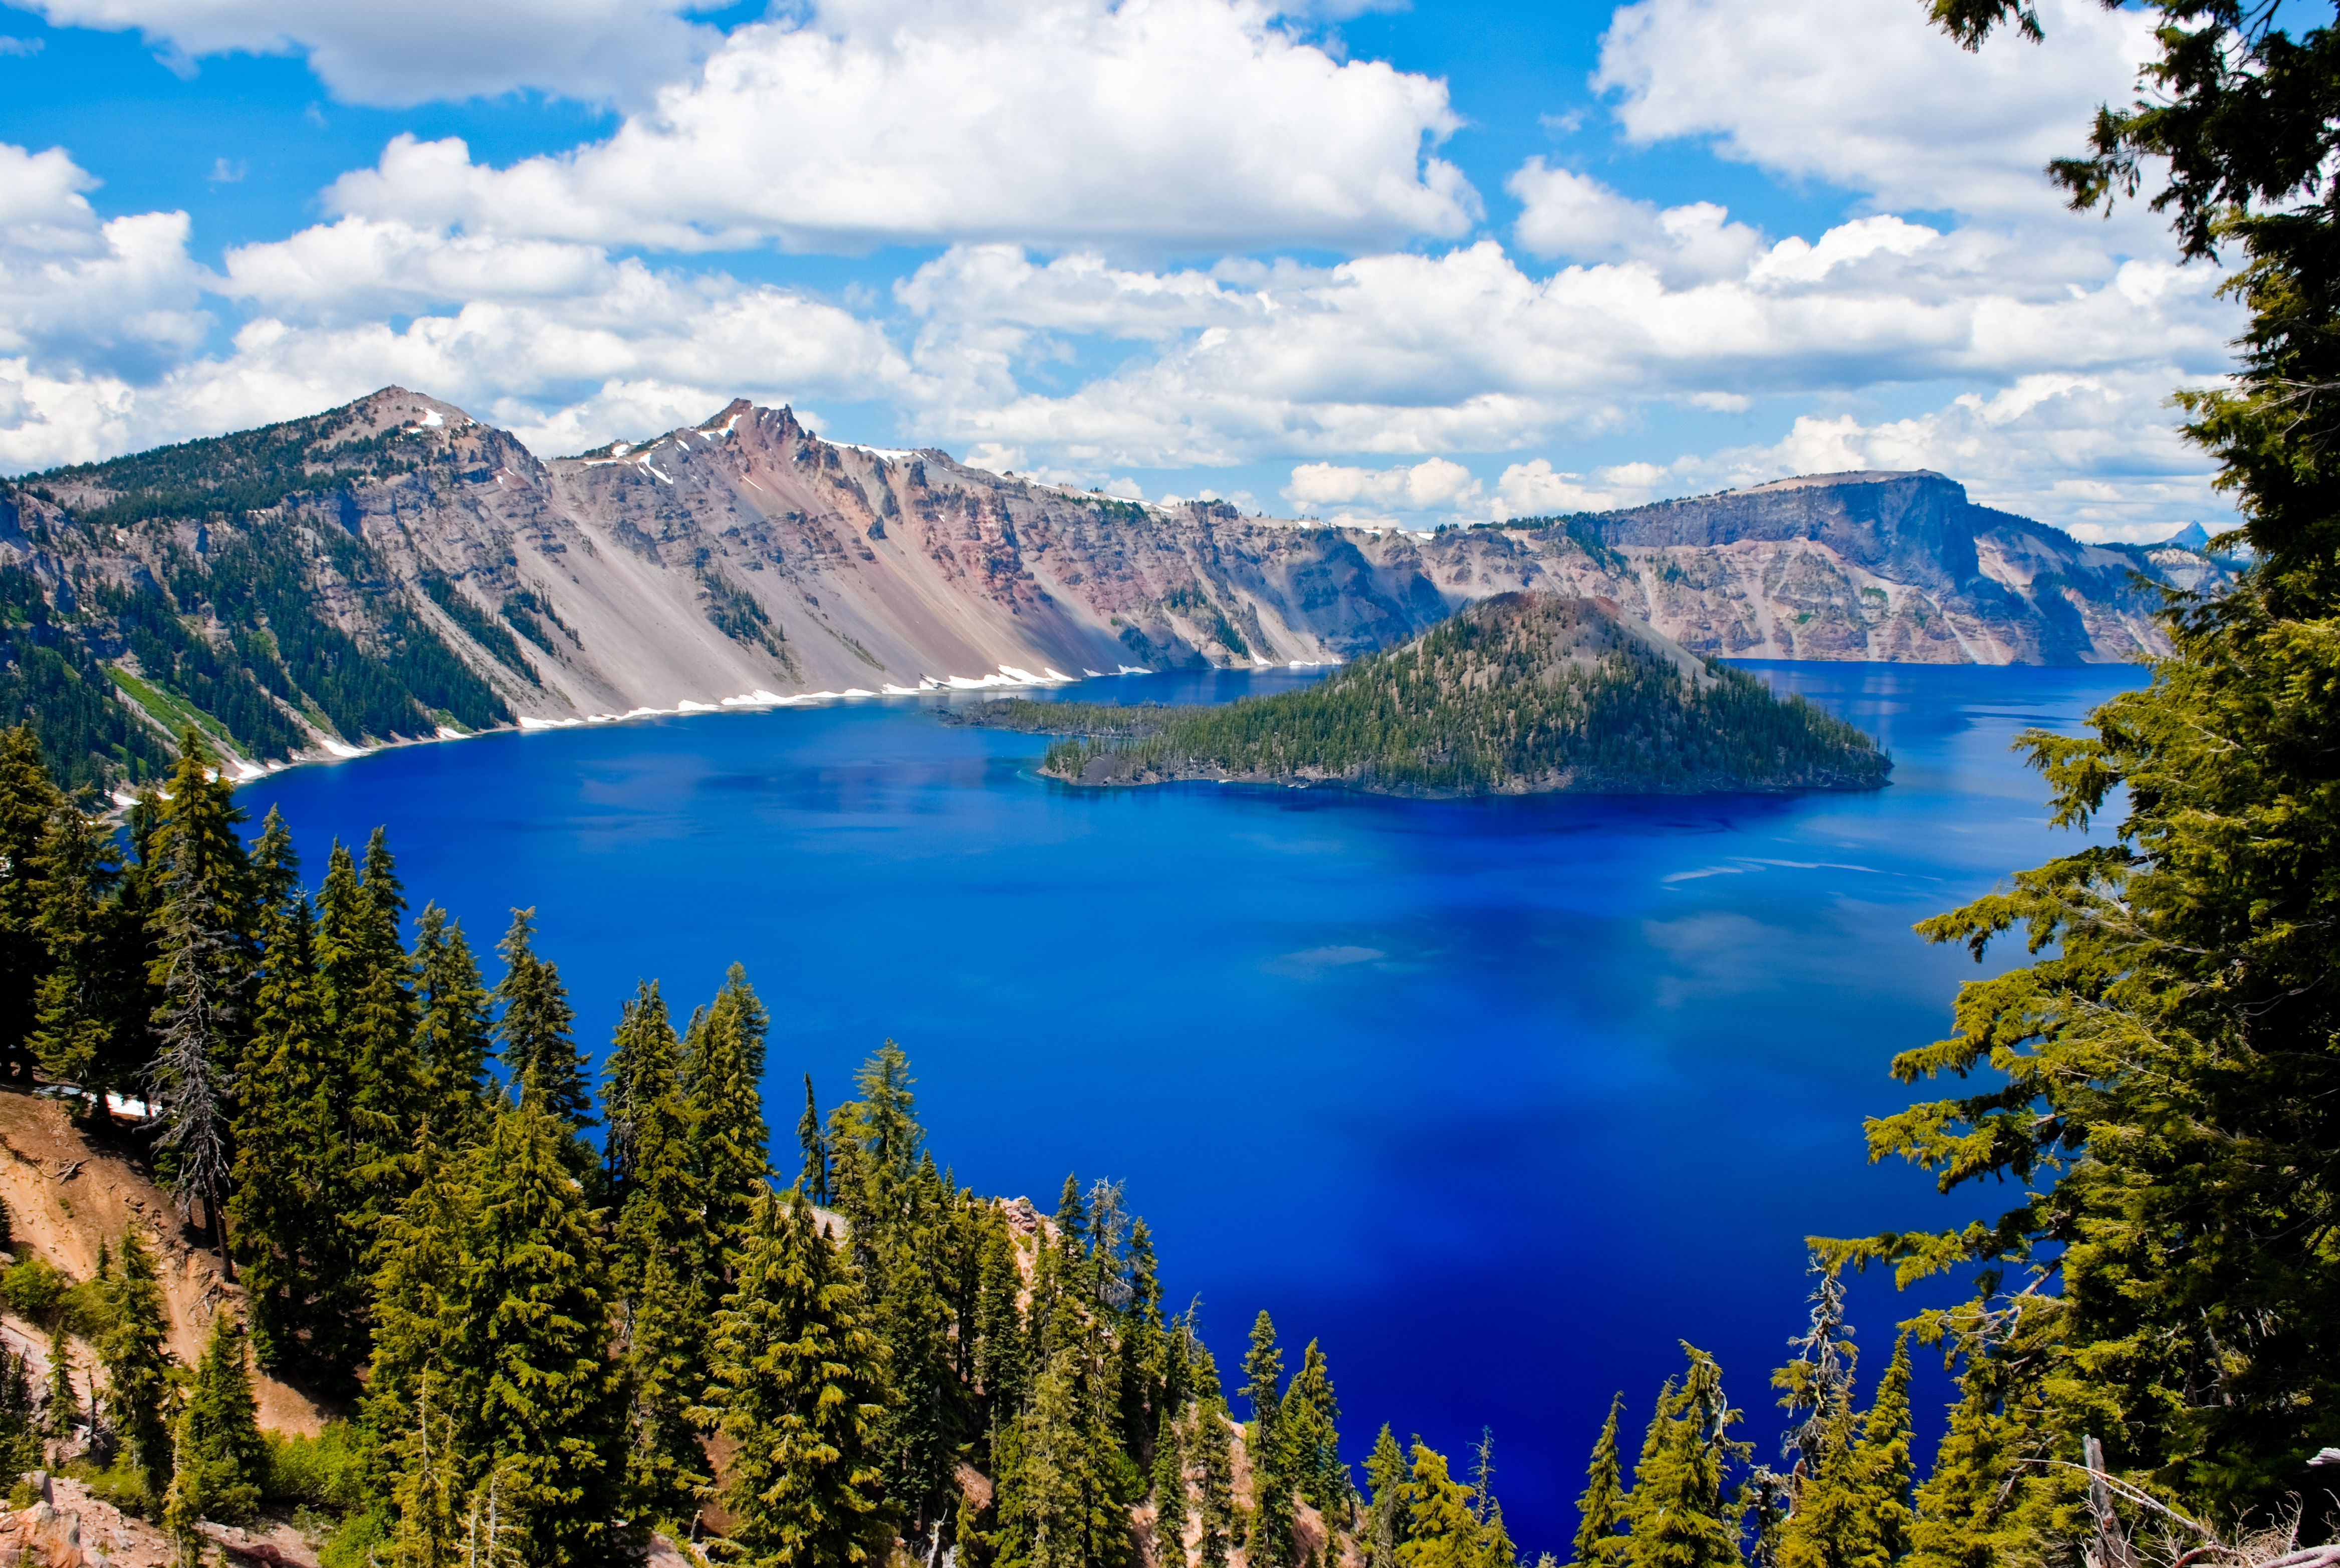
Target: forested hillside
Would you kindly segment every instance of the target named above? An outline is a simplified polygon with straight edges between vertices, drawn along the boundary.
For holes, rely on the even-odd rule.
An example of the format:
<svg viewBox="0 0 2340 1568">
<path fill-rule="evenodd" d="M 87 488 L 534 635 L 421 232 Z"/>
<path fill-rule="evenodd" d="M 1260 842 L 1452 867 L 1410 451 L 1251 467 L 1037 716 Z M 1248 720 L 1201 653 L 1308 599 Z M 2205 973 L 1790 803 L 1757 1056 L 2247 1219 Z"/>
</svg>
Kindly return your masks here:
<svg viewBox="0 0 2340 1568">
<path fill-rule="evenodd" d="M 1307 689 L 1218 705 L 1179 708 L 997 700 L 958 711 L 963 721 L 1076 737 L 1050 746 L 1042 771 L 1081 784 L 1140 784 L 1195 777 L 1274 782 L 1338 781 L 1372 792 L 1418 794 L 1547 792 L 1658 793 L 1880 787 L 1891 765 L 1864 734 L 1794 696 L 1782 702 L 1753 677 L 1690 654 L 1593 601 L 1512 593 L 1481 602 L 1403 647 L 1363 658 Z"/>
</svg>

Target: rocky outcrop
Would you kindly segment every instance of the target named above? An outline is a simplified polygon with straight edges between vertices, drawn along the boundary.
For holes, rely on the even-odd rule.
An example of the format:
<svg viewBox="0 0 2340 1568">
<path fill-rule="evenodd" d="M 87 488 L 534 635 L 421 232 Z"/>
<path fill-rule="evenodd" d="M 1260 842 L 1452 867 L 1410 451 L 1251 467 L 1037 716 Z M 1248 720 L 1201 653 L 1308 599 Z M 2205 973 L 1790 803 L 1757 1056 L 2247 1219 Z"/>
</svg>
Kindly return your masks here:
<svg viewBox="0 0 2340 1568">
<path fill-rule="evenodd" d="M 1795 658 L 2056 663 L 2114 661 L 2163 650 L 2154 588 L 2132 579 L 2216 589 L 2226 570 L 2195 549 L 2087 547 L 2048 527 L 1968 503 L 1960 486 L 1935 473 L 1825 475 L 1610 514 L 1419 534 L 1245 518 L 1223 502 L 1154 507 L 972 468 L 937 450 L 895 451 L 819 439 L 789 410 L 736 402 L 697 426 L 550 461 L 448 403 L 392 387 L 312 419 L 42 476 L 0 490 L 0 557 L 127 704 L 173 729 L 202 709 L 233 748 L 271 756 L 510 723 L 547 724 L 828 693 L 906 692 L 1185 665 L 1333 662 L 1408 640 L 1470 601 L 1518 588 L 1611 599 L 1700 654 Z M 352 657 L 371 657 L 385 673 L 362 692 L 345 679 Z"/>
<path fill-rule="evenodd" d="M 1606 587 L 1631 610 L 1697 651 L 1730 656 L 2001 664 L 2112 663 L 2168 651 L 2166 638 L 2152 618 L 2163 601 L 2159 587 L 2215 592 L 2231 580 L 2226 567 L 2186 546 L 2091 546 L 2028 518 L 1972 504 L 1960 485 L 1935 472 L 1869 472 L 1795 478 L 1737 491 L 1572 519 L 1552 530 L 1597 547 L 1559 566 L 1562 575 Z"/>
</svg>

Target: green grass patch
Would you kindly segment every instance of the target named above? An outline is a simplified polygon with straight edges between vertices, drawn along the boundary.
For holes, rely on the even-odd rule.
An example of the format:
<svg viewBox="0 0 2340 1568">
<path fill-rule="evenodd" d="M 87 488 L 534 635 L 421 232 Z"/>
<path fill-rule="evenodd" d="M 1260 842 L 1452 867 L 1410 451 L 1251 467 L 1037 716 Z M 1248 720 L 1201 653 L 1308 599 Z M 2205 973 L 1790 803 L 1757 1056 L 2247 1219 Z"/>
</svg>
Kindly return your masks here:
<svg viewBox="0 0 2340 1568">
<path fill-rule="evenodd" d="M 228 730 L 209 714 L 159 686 L 113 665 L 105 670 L 115 685 L 135 700 L 156 723 L 168 729 L 174 740 L 191 724 L 216 744 L 240 753 L 242 749 Z"/>
</svg>

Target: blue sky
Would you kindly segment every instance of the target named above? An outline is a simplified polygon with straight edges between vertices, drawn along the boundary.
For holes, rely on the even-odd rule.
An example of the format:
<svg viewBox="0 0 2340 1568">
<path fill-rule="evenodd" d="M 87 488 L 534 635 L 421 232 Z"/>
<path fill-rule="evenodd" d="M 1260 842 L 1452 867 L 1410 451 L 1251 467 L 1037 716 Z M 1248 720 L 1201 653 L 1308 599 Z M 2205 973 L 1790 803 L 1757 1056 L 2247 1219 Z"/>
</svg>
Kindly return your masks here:
<svg viewBox="0 0 2340 1568">
<path fill-rule="evenodd" d="M 2055 0 L 2045 48 L 2002 41 L 1968 56 L 1927 28 L 1918 0 L 1807 0 L 1755 13 L 1719 0 L 1274 10 L 1245 0 L 866 0 L 700 11 L 615 0 L 423 0 L 401 7 L 319 7 L 276 0 L 44 0 L 0 10 L 0 471 L 19 472 L 313 410 L 394 381 L 452 399 L 551 456 L 698 419 L 735 395 L 793 403 L 836 439 L 940 447 L 981 464 L 1155 498 L 1211 493 L 1261 510 L 1423 525 L 1615 505 L 1811 470 L 1935 467 L 1980 498 L 2099 537 L 2151 537 L 2226 515 L 2163 400 L 2222 371 L 2237 321 L 2211 267 L 2181 267 L 2149 213 L 2067 214 L 2037 173 L 2130 78 L 2146 43 L 2140 16 Z"/>
</svg>

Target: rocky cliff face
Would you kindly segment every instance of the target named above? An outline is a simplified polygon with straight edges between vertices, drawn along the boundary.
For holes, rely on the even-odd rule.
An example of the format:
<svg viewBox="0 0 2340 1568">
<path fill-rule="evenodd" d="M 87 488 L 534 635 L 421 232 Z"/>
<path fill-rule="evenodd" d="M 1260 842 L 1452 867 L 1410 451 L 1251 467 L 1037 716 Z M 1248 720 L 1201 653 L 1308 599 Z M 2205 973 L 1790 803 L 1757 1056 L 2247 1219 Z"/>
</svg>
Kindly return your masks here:
<svg viewBox="0 0 2340 1568">
<path fill-rule="evenodd" d="M 818 439 L 788 411 L 736 402 L 697 428 L 549 461 L 451 405 L 394 387 L 325 416 L 0 486 L 0 570 L 14 705 L 36 714 L 96 691 L 165 729 L 195 718 L 240 755 L 261 759 L 491 725 L 576 723 L 637 711 L 992 685 L 1200 661 L 1237 665 L 1339 660 L 1414 636 L 1466 601 L 1522 587 L 1611 599 L 1697 652 L 1758 656 L 2021 662 L 2108 661 L 2162 647 L 2131 568 L 2185 586 L 2216 586 L 2221 569 L 2190 550 L 2106 550 L 1966 501 L 1962 488 L 1936 474 L 1832 476 L 1608 515 L 1419 535 L 1245 518 L 1220 502 L 1162 508 L 996 476 L 932 451 L 889 451 Z M 137 735 L 93 739 L 97 761 L 137 762 Z"/>
<path fill-rule="evenodd" d="M 1798 478 L 1716 496 L 1673 501 L 1578 520 L 1577 536 L 1594 536 L 1634 568 L 1609 576 L 1624 605 L 1696 650 L 1726 656 L 1940 662 L 2064 664 L 2117 661 L 2168 649 L 2152 616 L 2161 598 L 2149 581 L 2215 592 L 2229 580 L 2226 569 L 2192 547 L 2084 545 L 2057 528 L 1968 502 L 1963 488 L 1936 472 L 1867 472 Z"/>
</svg>

